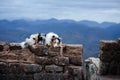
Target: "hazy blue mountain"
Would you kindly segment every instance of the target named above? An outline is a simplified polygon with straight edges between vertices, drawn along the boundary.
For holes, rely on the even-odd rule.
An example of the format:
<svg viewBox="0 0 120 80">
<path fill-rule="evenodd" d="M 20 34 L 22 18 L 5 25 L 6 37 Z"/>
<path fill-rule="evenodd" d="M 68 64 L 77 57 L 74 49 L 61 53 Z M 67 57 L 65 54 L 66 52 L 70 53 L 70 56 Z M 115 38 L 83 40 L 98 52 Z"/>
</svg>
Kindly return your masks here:
<svg viewBox="0 0 120 80">
<path fill-rule="evenodd" d="M 99 41 L 103 39 L 118 39 L 116 38 L 120 37 L 120 24 L 109 22 L 98 23 L 94 21 L 88 21 L 86 20 L 82 21 L 78 21 L 63 19 L 65 20 L 59 20 L 52 18 L 53 19 L 43 20 L 33 20 L 35 21 L 29 20 L 23 20 L 23 19 L 11 21 L 5 20 L 0 20 L 0 40 L 10 42 L 20 42 L 22 41 L 31 34 L 34 33 L 43 33 L 54 32 L 60 35 L 63 39 L 63 43 L 81 44 L 83 44 L 84 48 L 84 57 L 86 58 L 90 56 L 97 56 L 99 48 Z"/>
<path fill-rule="evenodd" d="M 97 27 L 106 28 L 117 24 L 118 23 L 110 22 L 105 22 L 99 23 L 95 21 L 93 21 L 83 20 L 78 22 L 81 24 L 82 24 L 86 25 L 90 27 Z"/>
</svg>

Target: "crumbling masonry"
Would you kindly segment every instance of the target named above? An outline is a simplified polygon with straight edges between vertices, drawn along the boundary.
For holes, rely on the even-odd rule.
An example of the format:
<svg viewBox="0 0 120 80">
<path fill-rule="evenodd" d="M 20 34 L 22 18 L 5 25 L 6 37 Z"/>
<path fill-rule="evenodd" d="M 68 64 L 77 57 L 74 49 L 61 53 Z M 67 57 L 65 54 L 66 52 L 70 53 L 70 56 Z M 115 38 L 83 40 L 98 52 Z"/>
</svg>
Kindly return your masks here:
<svg viewBox="0 0 120 80">
<path fill-rule="evenodd" d="M 31 46 L 25 49 L 20 49 L 22 48 L 18 45 L 12 45 L 8 43 L 2 42 L 0 42 L 0 80 L 82 80 L 83 73 L 82 70 L 82 57 L 83 49 L 82 45 L 68 45 L 70 44 L 63 45 L 62 55 L 61 56 L 60 48 L 47 48 L 46 46 L 42 45 L 37 45 L 35 48 L 31 47 Z"/>
</svg>

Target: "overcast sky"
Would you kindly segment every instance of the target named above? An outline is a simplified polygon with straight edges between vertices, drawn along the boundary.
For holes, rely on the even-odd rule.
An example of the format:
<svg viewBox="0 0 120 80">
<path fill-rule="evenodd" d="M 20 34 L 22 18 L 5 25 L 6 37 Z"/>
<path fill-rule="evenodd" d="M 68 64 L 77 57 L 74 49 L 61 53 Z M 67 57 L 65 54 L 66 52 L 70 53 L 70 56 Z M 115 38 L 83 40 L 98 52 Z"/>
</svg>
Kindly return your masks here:
<svg viewBox="0 0 120 80">
<path fill-rule="evenodd" d="M 120 22 L 120 0 L 0 0 L 0 19 L 7 19 L 11 20 L 18 19 L 48 19 L 52 18 L 63 19 L 71 19 L 79 21 L 82 20 L 91 20 L 101 22 L 105 21 L 116 22 Z"/>
</svg>

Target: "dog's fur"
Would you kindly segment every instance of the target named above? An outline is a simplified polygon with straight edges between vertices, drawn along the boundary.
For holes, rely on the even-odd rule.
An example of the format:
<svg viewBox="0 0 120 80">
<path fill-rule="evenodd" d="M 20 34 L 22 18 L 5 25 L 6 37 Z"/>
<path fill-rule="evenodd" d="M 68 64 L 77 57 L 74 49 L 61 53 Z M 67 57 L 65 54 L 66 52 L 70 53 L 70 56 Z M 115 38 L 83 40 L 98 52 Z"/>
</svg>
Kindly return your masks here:
<svg viewBox="0 0 120 80">
<path fill-rule="evenodd" d="M 46 35 L 47 34 L 41 33 L 39 36 L 38 40 L 40 44 L 41 44 L 45 45 L 45 41 Z"/>
<path fill-rule="evenodd" d="M 52 32 L 51 32 L 47 34 L 45 40 L 45 45 L 47 45 L 53 47 L 60 47 L 62 42 L 61 43 L 61 38 L 56 34 Z"/>
<path fill-rule="evenodd" d="M 61 43 L 61 38 L 56 34 L 52 32 L 51 32 L 47 34 L 40 33 L 42 34 L 40 34 L 38 33 L 30 35 L 30 37 L 28 38 L 26 38 L 26 40 L 20 43 L 20 44 L 22 48 L 26 48 L 26 47 L 38 44 L 38 43 L 41 44 L 53 47 L 61 47 L 62 41 Z"/>
<path fill-rule="evenodd" d="M 28 38 L 26 38 L 26 40 L 20 43 L 20 44 L 22 48 L 26 48 L 26 47 L 34 45 L 38 43 L 39 41 L 40 34 L 38 33 L 34 34 L 33 34 Z"/>
</svg>

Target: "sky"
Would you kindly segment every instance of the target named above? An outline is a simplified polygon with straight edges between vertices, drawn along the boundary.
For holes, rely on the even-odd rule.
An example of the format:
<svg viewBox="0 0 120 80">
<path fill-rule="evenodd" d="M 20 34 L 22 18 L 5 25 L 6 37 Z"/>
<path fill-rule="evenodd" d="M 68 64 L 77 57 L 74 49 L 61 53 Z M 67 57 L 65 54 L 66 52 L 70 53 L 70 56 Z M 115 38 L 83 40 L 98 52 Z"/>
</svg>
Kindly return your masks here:
<svg viewBox="0 0 120 80">
<path fill-rule="evenodd" d="M 70 19 L 78 21 L 83 20 L 90 20 L 100 22 L 108 21 L 111 22 L 116 22 L 120 23 L 120 0 L 0 0 L 0 20 L 5 19 L 11 20 L 18 19 L 33 19 L 31 20 L 44 19 L 56 18 L 59 19 Z"/>
</svg>

